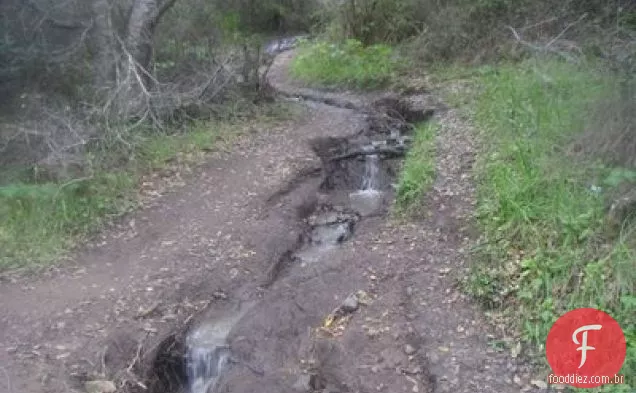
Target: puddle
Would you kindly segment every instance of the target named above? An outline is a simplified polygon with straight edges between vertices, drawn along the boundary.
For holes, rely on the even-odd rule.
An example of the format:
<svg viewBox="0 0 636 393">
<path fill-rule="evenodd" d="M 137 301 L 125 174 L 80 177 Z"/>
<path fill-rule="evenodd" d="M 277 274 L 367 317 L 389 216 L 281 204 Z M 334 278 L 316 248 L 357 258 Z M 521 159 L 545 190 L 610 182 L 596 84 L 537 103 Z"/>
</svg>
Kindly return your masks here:
<svg viewBox="0 0 636 393">
<path fill-rule="evenodd" d="M 381 213 L 384 206 L 385 198 L 385 193 L 381 191 L 372 189 L 362 190 L 353 192 L 349 194 L 349 200 L 351 209 L 358 212 L 363 217 L 373 216 Z"/>
<path fill-rule="evenodd" d="M 276 55 L 285 51 L 293 49 L 297 46 L 299 40 L 308 38 L 306 35 L 295 36 L 282 38 L 271 41 L 266 45 L 264 47 L 264 52 L 270 55 Z"/>
<path fill-rule="evenodd" d="M 316 246 L 327 245 L 335 245 L 343 242 L 351 237 L 353 226 L 351 223 L 337 223 L 333 224 L 328 224 L 323 226 L 319 226 L 313 229 L 311 233 L 311 244 Z"/>
</svg>

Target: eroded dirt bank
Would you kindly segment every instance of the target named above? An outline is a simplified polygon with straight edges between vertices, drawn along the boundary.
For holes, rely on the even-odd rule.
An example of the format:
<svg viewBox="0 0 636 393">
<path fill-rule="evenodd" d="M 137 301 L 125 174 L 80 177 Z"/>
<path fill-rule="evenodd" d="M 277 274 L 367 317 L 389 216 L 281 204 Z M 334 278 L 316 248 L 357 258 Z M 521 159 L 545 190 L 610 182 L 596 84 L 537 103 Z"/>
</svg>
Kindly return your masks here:
<svg viewBox="0 0 636 393">
<path fill-rule="evenodd" d="M 382 215 L 390 201 L 390 179 L 398 169 L 392 163 L 380 166 L 386 178 L 381 185 L 389 197 L 366 218 L 346 206 L 344 196 L 359 187 L 361 163 L 355 158 L 329 166 L 330 159 L 347 152 L 343 145 L 361 142 L 396 125 L 383 123 L 369 107 L 378 97 L 316 92 L 290 83 L 285 70 L 293 51 L 278 56 L 271 79 L 275 87 L 287 95 L 308 98 L 306 116 L 277 129 L 255 134 L 238 146 L 235 153 L 214 157 L 180 189 L 159 201 L 156 207 L 131 216 L 121 231 L 108 234 L 105 246 L 79 254 L 75 263 L 40 277 L 10 279 L 1 284 L 0 359 L 7 377 L 0 387 L 9 392 L 82 392 L 89 380 L 113 381 L 120 391 L 176 392 L 185 388 L 185 334 L 198 324 L 221 319 L 246 304 L 252 305 L 232 328 L 226 340 L 232 353 L 216 387 L 217 392 L 272 392 L 313 391 L 334 392 L 514 392 L 530 388 L 528 371 L 507 355 L 494 352 L 488 344 L 489 329 L 483 323 L 479 309 L 469 303 L 454 286 L 453 274 L 464 274 L 466 263 L 463 246 L 472 199 L 470 176 L 472 157 L 471 131 L 452 111 L 442 111 L 427 94 L 421 97 L 442 123 L 438 146 L 438 177 L 427 202 L 430 216 L 417 223 L 397 225 Z M 325 224 L 347 224 L 353 233 L 344 234 L 338 245 L 301 259 L 293 256 L 310 244 L 321 216 Z M 349 311 L 325 326 L 325 317 L 346 303 Z M 344 300 L 357 293 L 355 307 Z"/>
</svg>

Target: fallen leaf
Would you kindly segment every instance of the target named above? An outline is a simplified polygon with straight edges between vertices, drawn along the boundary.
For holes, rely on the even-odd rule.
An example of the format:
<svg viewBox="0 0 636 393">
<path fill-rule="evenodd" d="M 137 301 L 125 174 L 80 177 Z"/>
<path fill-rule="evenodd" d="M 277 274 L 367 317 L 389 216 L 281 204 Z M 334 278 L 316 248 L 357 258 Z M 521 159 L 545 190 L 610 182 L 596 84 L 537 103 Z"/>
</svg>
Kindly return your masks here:
<svg viewBox="0 0 636 393">
<path fill-rule="evenodd" d="M 87 381 L 85 384 L 85 388 L 88 393 L 113 393 L 117 390 L 116 386 L 113 381 L 101 380 L 94 381 Z"/>
<path fill-rule="evenodd" d="M 330 315 L 326 317 L 324 323 L 323 322 L 323 327 L 328 328 L 332 325 L 335 319 L 334 315 L 332 314 L 330 314 Z"/>
<path fill-rule="evenodd" d="M 517 341 L 516 345 L 511 348 L 511 356 L 516 359 L 521 352 L 521 343 Z"/>
<path fill-rule="evenodd" d="M 532 379 L 531 384 L 540 389 L 547 389 L 548 387 L 546 382 L 542 380 L 533 380 Z"/>
</svg>

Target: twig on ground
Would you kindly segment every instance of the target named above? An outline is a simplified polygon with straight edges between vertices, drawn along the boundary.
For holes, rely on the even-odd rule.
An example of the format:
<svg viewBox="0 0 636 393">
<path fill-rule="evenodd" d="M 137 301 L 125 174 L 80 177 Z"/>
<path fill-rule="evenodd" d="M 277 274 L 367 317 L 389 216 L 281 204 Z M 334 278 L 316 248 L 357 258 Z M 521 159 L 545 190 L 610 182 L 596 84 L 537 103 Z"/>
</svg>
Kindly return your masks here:
<svg viewBox="0 0 636 393">
<path fill-rule="evenodd" d="M 102 375 L 106 375 L 106 355 L 108 347 L 106 346 L 104 346 L 101 357 L 100 356 L 101 372 Z"/>
<path fill-rule="evenodd" d="M 149 334 L 150 333 L 146 333 L 146 335 L 143 339 L 139 341 L 137 348 L 135 357 L 132 360 L 128 366 L 126 370 L 129 373 L 131 373 L 133 368 L 141 359 L 141 354 L 143 346 L 144 343 Z"/>
<path fill-rule="evenodd" d="M 90 180 L 93 179 L 93 176 L 86 176 L 88 177 L 84 177 L 73 179 L 61 185 L 58 189 L 54 197 L 56 200 L 60 193 L 64 188 L 77 183 Z"/>
<path fill-rule="evenodd" d="M 5 375 L 7 383 L 7 390 L 9 393 L 13 393 L 13 391 L 11 379 L 5 367 L 0 367 L 0 368 L 3 372 Z"/>
</svg>

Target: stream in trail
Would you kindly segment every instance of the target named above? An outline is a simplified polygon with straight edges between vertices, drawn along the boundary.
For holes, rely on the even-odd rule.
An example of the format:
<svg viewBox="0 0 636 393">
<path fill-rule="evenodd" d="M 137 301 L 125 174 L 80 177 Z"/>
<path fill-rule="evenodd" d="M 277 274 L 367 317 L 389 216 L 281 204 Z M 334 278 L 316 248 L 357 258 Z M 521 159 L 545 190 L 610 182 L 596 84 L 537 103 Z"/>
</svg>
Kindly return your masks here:
<svg viewBox="0 0 636 393">
<path fill-rule="evenodd" d="M 386 191 L 382 189 L 381 174 L 382 161 L 379 154 L 365 154 L 351 160 L 351 167 L 344 170 L 352 177 L 348 180 L 353 184 L 353 190 L 345 193 L 349 200 L 338 208 L 329 207 L 315 212 L 308 220 L 308 234 L 299 250 L 294 253 L 294 262 L 303 265 L 319 262 L 328 256 L 330 252 L 337 252 L 339 245 L 353 236 L 354 229 L 362 217 L 369 216 L 379 211 L 385 198 Z M 206 320 L 188 333 L 186 344 L 187 393 L 214 393 L 221 375 L 231 362 L 231 352 L 226 340 L 232 329 L 246 313 L 249 307 L 234 307 L 225 314 Z M 370 153 L 385 143 L 369 142 L 354 148 Z"/>
<path fill-rule="evenodd" d="M 331 202 L 322 206 L 318 205 L 310 216 L 306 220 L 306 231 L 301 245 L 292 251 L 292 263 L 302 265 L 318 263 L 328 257 L 330 252 L 337 252 L 339 245 L 352 237 L 356 225 L 366 217 L 381 214 L 391 188 L 392 171 L 387 169 L 388 164 L 381 152 L 388 147 L 394 150 L 406 149 L 406 140 L 399 128 L 391 127 L 374 127 L 368 127 L 367 135 L 352 137 L 344 141 L 325 141 L 327 153 L 314 150 L 323 162 L 324 181 L 316 192 L 331 196 Z M 232 355 L 227 341 L 228 335 L 253 304 L 249 306 L 237 306 L 205 319 L 187 333 L 185 353 L 186 385 L 187 393 L 214 393 L 217 389 L 217 385 L 222 374 L 232 362 Z M 333 156 L 348 157 L 334 163 Z M 281 45 L 272 45 L 268 46 L 280 51 Z M 331 163 L 327 169 L 326 163 Z"/>
<path fill-rule="evenodd" d="M 233 327 L 254 304 L 240 305 L 223 315 L 211 320 L 204 321 L 194 328 L 188 335 L 186 339 L 186 367 L 189 393 L 211 393 L 215 390 L 219 377 L 230 361 L 230 349 L 226 342 L 227 337 Z"/>
<path fill-rule="evenodd" d="M 356 214 L 363 215 L 378 209 L 384 194 L 379 188 L 380 158 L 378 154 L 369 154 L 364 156 L 364 170 L 359 183 L 359 189 L 349 194 L 352 213 L 332 211 L 328 211 L 315 216 L 311 222 L 311 230 L 305 246 L 294 255 L 302 263 L 316 263 L 328 252 L 336 249 L 338 245 L 351 237 L 357 220 Z M 233 328 L 247 312 L 250 306 L 239 306 L 232 309 L 224 315 L 218 316 L 212 320 L 206 320 L 190 331 L 186 340 L 186 362 L 188 393 L 214 393 L 219 379 L 222 373 L 231 361 L 230 349 L 226 341 L 229 334 Z M 361 147 L 366 151 L 372 151 L 375 147 L 371 144 Z"/>
</svg>

